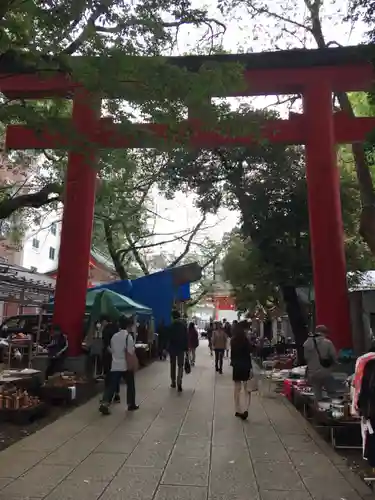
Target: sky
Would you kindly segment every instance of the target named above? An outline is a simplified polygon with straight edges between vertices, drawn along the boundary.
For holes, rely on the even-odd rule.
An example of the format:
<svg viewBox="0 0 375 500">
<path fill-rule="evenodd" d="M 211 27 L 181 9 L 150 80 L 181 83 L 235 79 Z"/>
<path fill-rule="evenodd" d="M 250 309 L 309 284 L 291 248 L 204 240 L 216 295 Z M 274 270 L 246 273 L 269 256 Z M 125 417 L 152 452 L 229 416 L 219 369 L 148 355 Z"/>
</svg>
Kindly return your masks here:
<svg viewBox="0 0 375 500">
<path fill-rule="evenodd" d="M 261 52 L 267 50 L 275 50 L 275 43 L 278 49 L 300 48 L 304 45 L 308 48 L 315 48 L 314 42 L 306 37 L 306 31 L 297 28 L 293 35 L 287 35 L 275 41 L 283 24 L 282 20 L 270 21 L 263 17 L 257 22 L 253 21 L 246 10 L 241 7 L 231 11 L 231 19 L 224 21 L 227 27 L 223 40 L 223 45 L 225 50 L 232 53 L 243 52 Z M 194 206 L 194 196 L 188 196 L 184 193 L 177 193 L 174 200 L 165 200 L 161 195 L 155 194 L 155 209 L 163 218 L 156 218 L 155 233 L 168 233 L 181 231 L 195 226 L 201 217 L 200 213 Z M 344 0 L 325 0 L 323 29 L 327 41 L 335 42 L 341 45 L 353 45 L 363 42 L 365 29 L 360 23 L 356 24 L 355 29 L 348 23 L 343 22 L 348 2 Z M 224 233 L 230 231 L 238 222 L 238 213 L 222 210 L 215 216 L 210 216 L 206 223 L 209 228 L 200 233 L 197 239 L 201 241 L 208 237 L 220 241 Z M 275 13 L 281 16 L 289 15 L 294 21 L 302 23 L 305 15 L 304 0 L 266 0 L 261 2 L 271 6 Z M 186 27 L 181 30 L 178 45 L 172 55 L 181 55 L 188 52 L 193 53 L 197 51 L 196 47 L 200 45 L 199 40 L 203 32 L 192 27 Z M 245 98 L 241 101 L 251 102 L 254 107 L 261 108 L 276 103 L 276 96 L 267 97 Z M 180 243 L 174 243 L 162 248 L 169 253 L 179 253 L 184 245 Z M 220 14 L 213 8 L 213 4 L 206 4 L 212 17 L 220 18 Z M 279 105 L 276 109 L 285 117 L 287 110 Z M 229 102 L 235 108 L 238 104 L 238 100 L 233 99 Z M 196 0 L 196 8 L 202 8 L 201 0 Z M 291 6 L 290 12 L 284 11 L 287 5 Z"/>
</svg>

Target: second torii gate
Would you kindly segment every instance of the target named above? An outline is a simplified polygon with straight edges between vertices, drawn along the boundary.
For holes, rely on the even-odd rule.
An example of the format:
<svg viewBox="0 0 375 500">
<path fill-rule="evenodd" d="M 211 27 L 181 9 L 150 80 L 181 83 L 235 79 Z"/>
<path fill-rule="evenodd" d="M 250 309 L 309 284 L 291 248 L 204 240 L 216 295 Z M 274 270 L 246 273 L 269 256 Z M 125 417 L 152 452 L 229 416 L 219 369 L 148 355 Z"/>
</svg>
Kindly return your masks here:
<svg viewBox="0 0 375 500">
<path fill-rule="evenodd" d="M 167 59 L 170 64 L 184 67 L 191 71 L 197 71 L 205 62 L 214 61 L 219 63 L 238 62 L 244 66 L 246 88 L 239 95 L 302 94 L 304 113 L 287 119 L 264 122 L 257 137 L 245 135 L 232 136 L 216 130 L 208 131 L 194 119 L 177 124 L 177 141 L 186 142 L 186 131 L 190 132 L 189 147 L 202 148 L 248 146 L 259 139 L 288 144 L 306 144 L 306 169 L 317 322 L 327 325 L 337 348 L 352 346 L 340 197 L 339 173 L 336 161 L 336 144 L 363 141 L 375 127 L 375 118 L 353 118 L 341 113 L 333 113 L 332 92 L 369 90 L 374 76 L 373 66 L 368 62 L 370 52 L 367 46 L 306 51 L 302 50 L 255 54 L 208 56 L 193 56 Z M 134 124 L 135 134 L 126 136 L 117 125 L 99 116 L 100 99 L 92 95 L 66 75 L 58 74 L 47 78 L 33 74 L 21 74 L 11 67 L 0 67 L 0 91 L 10 97 L 36 99 L 61 96 L 73 99 L 72 127 L 82 142 L 82 150 L 73 149 L 69 154 L 57 282 L 55 298 L 55 320 L 69 336 L 70 356 L 78 356 L 81 351 L 82 322 L 84 314 L 92 231 L 96 181 L 95 154 L 98 148 L 152 147 L 152 136 L 168 137 L 169 127 L 162 124 Z M 21 125 L 7 126 L 6 144 L 9 149 L 45 149 L 69 147 L 69 141 L 60 134 L 52 134 L 45 130 L 37 132 Z M 126 74 L 116 74 L 112 77 L 119 82 L 126 81 Z"/>
</svg>

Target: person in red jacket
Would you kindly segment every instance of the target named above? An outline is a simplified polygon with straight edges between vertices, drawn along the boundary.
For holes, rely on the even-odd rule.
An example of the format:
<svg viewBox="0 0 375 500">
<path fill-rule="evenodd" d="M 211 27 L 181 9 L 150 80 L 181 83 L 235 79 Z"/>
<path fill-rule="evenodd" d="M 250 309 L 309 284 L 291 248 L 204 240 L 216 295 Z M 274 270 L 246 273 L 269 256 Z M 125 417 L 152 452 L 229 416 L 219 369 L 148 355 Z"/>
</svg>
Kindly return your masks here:
<svg viewBox="0 0 375 500">
<path fill-rule="evenodd" d="M 199 335 L 194 323 L 192 322 L 191 322 L 188 327 L 188 344 L 190 357 L 191 365 L 193 366 L 195 365 L 196 355 L 196 350 L 199 345 Z"/>
</svg>

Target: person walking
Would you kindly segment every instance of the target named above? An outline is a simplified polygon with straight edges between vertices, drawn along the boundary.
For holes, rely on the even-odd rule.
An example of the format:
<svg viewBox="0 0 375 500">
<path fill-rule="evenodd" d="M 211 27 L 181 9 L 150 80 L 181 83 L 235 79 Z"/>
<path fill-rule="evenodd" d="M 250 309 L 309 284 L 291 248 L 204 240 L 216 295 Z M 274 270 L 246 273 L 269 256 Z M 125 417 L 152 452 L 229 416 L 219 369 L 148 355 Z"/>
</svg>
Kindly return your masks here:
<svg viewBox="0 0 375 500">
<path fill-rule="evenodd" d="M 323 387 L 329 395 L 335 393 L 335 382 L 332 373 L 332 369 L 336 363 L 337 359 L 336 351 L 332 342 L 326 337 L 329 332 L 328 328 L 324 325 L 316 326 L 315 333 L 309 335 L 303 346 L 304 348 L 304 355 L 307 365 L 307 378 L 313 390 L 316 402 L 322 400 L 323 396 Z"/>
<path fill-rule="evenodd" d="M 47 347 L 48 351 L 48 363 L 46 371 L 46 378 L 50 377 L 57 372 L 62 372 L 64 368 L 64 362 L 67 354 L 68 346 L 68 341 L 67 336 L 63 333 L 61 329 L 57 324 L 52 327 L 51 340 Z"/>
<path fill-rule="evenodd" d="M 111 373 L 112 357 L 110 350 L 111 341 L 114 334 L 119 331 L 119 326 L 116 321 L 113 321 L 109 316 L 103 315 L 101 318 L 102 351 L 102 363 L 104 378 L 104 392 L 110 384 Z M 115 403 L 120 403 L 120 395 L 119 391 L 114 394 L 113 401 Z"/>
<path fill-rule="evenodd" d="M 192 321 L 190 324 L 189 322 L 188 333 L 188 345 L 190 357 L 191 365 L 195 367 L 196 355 L 196 350 L 199 345 L 199 335 L 194 323 Z"/>
<path fill-rule="evenodd" d="M 215 371 L 221 374 L 223 373 L 223 360 L 225 351 L 227 347 L 227 336 L 224 329 L 219 321 L 215 326 L 212 339 L 212 343 L 215 354 Z"/>
<path fill-rule="evenodd" d="M 210 351 L 210 355 L 213 356 L 212 339 L 214 329 L 214 325 L 212 321 L 211 320 L 208 326 L 207 331 L 208 346 Z"/>
<path fill-rule="evenodd" d="M 182 392 L 182 384 L 185 356 L 188 352 L 188 333 L 186 323 L 182 320 L 178 311 L 174 310 L 172 312 L 172 322 L 168 329 L 168 350 L 170 358 L 170 366 L 171 388 L 177 388 L 178 392 Z M 177 372 L 177 378 L 176 375 L 176 370 Z"/>
<path fill-rule="evenodd" d="M 113 400 L 116 394 L 120 393 L 120 383 L 123 376 L 125 376 L 127 387 L 127 399 L 128 411 L 135 411 L 140 408 L 136 403 L 136 396 L 134 372 L 134 366 L 127 366 L 135 356 L 135 346 L 133 337 L 129 332 L 132 326 L 133 322 L 132 318 L 120 317 L 119 322 L 119 331 L 112 336 L 110 343 L 109 351 L 112 357 L 111 368 L 105 388 L 103 399 L 100 405 L 99 410 L 102 414 L 106 415 L 110 414 L 109 407 Z"/>
<path fill-rule="evenodd" d="M 164 361 L 166 358 L 167 330 L 165 324 L 163 319 L 162 319 L 159 324 L 157 329 L 158 339 L 158 347 L 159 359 Z"/>
<path fill-rule="evenodd" d="M 235 416 L 245 420 L 248 418 L 248 413 L 251 401 L 251 392 L 250 381 L 253 375 L 251 355 L 252 349 L 250 342 L 247 336 L 243 325 L 238 324 L 234 330 L 231 342 L 231 363 L 233 371 L 234 393 Z M 241 394 L 243 390 L 245 397 L 245 404 L 242 408 L 241 401 Z"/>
</svg>

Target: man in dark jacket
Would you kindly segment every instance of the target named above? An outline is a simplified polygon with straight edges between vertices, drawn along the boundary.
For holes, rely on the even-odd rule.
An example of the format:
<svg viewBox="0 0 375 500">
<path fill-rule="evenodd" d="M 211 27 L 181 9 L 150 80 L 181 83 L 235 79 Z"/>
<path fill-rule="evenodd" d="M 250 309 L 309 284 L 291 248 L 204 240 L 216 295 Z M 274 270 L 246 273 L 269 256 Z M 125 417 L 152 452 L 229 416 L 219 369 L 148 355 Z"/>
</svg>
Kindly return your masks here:
<svg viewBox="0 0 375 500">
<path fill-rule="evenodd" d="M 103 370 L 105 378 L 105 388 L 109 384 L 112 360 L 112 356 L 108 348 L 110 347 L 112 338 L 119 330 L 118 325 L 114 322 L 107 316 L 103 315 L 101 318 L 102 332 L 102 356 Z M 113 402 L 120 403 L 120 394 L 117 392 L 114 397 Z"/>
<path fill-rule="evenodd" d="M 172 388 L 176 388 L 177 385 L 178 392 L 182 392 L 182 383 L 184 364 L 185 353 L 188 351 L 188 336 L 187 327 L 184 321 L 182 320 L 178 311 L 172 311 L 172 323 L 168 329 L 168 350 L 170 357 L 170 363 L 171 385 Z M 176 368 L 178 365 L 177 380 L 176 379 Z"/>
</svg>

